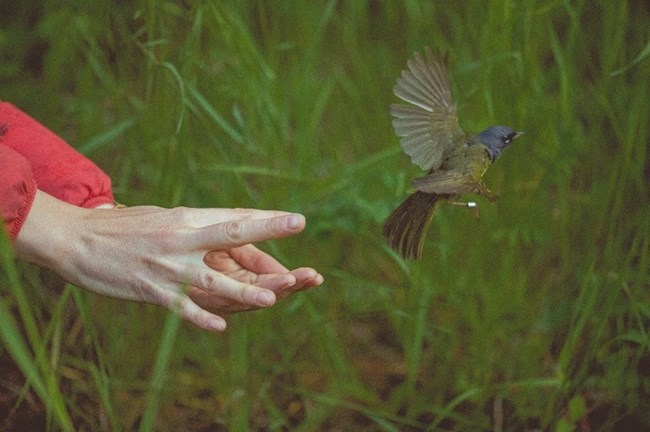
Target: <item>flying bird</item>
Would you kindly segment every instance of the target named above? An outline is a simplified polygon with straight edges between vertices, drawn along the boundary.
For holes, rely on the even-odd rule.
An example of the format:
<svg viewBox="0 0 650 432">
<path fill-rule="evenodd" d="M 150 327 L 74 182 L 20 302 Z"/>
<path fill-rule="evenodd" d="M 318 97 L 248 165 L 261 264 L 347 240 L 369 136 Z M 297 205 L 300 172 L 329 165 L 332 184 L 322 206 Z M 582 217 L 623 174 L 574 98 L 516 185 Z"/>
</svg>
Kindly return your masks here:
<svg viewBox="0 0 650 432">
<path fill-rule="evenodd" d="M 497 197 L 482 183 L 482 177 L 488 168 L 511 142 L 522 134 L 507 126 L 492 126 L 475 135 L 466 135 L 459 125 L 456 107 L 451 96 L 447 70 L 446 59 L 433 54 L 427 46 L 424 57 L 417 53 L 407 62 L 408 70 L 403 70 L 394 89 L 394 94 L 410 105 L 392 104 L 389 109 L 393 119 L 393 126 L 405 153 L 410 156 L 412 162 L 429 174 L 415 179 L 412 184 L 415 190 L 386 220 L 383 227 L 383 234 L 391 248 L 404 258 L 417 260 L 421 257 L 425 236 L 438 202 L 445 200 L 453 200 L 461 193 L 474 193 L 494 201 Z"/>
</svg>

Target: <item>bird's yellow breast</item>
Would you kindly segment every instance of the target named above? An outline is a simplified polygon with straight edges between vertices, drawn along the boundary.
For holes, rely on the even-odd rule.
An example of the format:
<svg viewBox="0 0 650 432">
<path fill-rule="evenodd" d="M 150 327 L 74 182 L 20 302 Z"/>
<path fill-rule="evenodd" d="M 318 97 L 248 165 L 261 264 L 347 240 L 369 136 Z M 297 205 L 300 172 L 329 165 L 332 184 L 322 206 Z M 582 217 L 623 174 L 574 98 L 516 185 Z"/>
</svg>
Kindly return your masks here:
<svg viewBox="0 0 650 432">
<path fill-rule="evenodd" d="M 445 170 L 462 172 L 471 176 L 475 181 L 479 181 L 491 163 L 489 155 L 487 151 L 487 147 L 481 144 L 469 144 L 471 145 L 460 146 L 443 162 L 442 169 Z"/>
</svg>

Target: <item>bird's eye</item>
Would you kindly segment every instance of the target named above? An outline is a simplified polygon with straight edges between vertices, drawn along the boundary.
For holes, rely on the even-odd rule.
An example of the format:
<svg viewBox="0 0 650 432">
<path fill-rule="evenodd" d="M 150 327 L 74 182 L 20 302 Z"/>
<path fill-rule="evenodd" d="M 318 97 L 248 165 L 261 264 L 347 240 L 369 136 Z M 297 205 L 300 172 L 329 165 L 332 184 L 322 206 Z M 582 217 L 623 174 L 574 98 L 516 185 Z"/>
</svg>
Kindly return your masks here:
<svg viewBox="0 0 650 432">
<path fill-rule="evenodd" d="M 517 133 L 511 133 L 507 135 L 506 135 L 501 138 L 502 142 L 507 145 L 513 140 L 516 134 Z"/>
</svg>

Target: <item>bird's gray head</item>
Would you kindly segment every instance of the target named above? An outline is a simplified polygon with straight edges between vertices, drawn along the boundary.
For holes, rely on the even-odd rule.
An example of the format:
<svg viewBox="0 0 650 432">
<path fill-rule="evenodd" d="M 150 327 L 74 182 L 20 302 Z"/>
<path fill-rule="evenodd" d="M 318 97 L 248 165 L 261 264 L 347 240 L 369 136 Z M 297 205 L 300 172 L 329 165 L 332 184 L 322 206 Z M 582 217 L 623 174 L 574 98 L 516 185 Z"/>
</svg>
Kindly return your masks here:
<svg viewBox="0 0 650 432">
<path fill-rule="evenodd" d="M 483 131 L 477 136 L 479 141 L 483 144 L 487 146 L 491 160 L 494 161 L 498 158 L 504 148 L 505 148 L 516 138 L 523 134 L 523 132 L 515 132 L 512 128 L 505 126 L 492 126 Z"/>
</svg>

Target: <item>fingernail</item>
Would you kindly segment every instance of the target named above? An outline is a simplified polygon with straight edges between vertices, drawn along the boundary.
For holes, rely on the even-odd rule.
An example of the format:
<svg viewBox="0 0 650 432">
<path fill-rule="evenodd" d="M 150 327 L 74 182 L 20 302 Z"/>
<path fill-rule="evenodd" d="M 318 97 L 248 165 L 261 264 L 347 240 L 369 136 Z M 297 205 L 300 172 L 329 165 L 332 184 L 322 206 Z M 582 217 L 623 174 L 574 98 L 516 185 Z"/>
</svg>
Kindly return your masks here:
<svg viewBox="0 0 650 432">
<path fill-rule="evenodd" d="M 297 214 L 293 214 L 287 217 L 287 227 L 292 230 L 298 229 L 302 226 L 304 218 L 302 215 Z"/>
<path fill-rule="evenodd" d="M 268 291 L 262 291 L 258 293 L 257 293 L 255 297 L 255 300 L 259 306 L 269 306 L 273 304 L 275 300 L 275 295 L 272 293 Z"/>
</svg>

